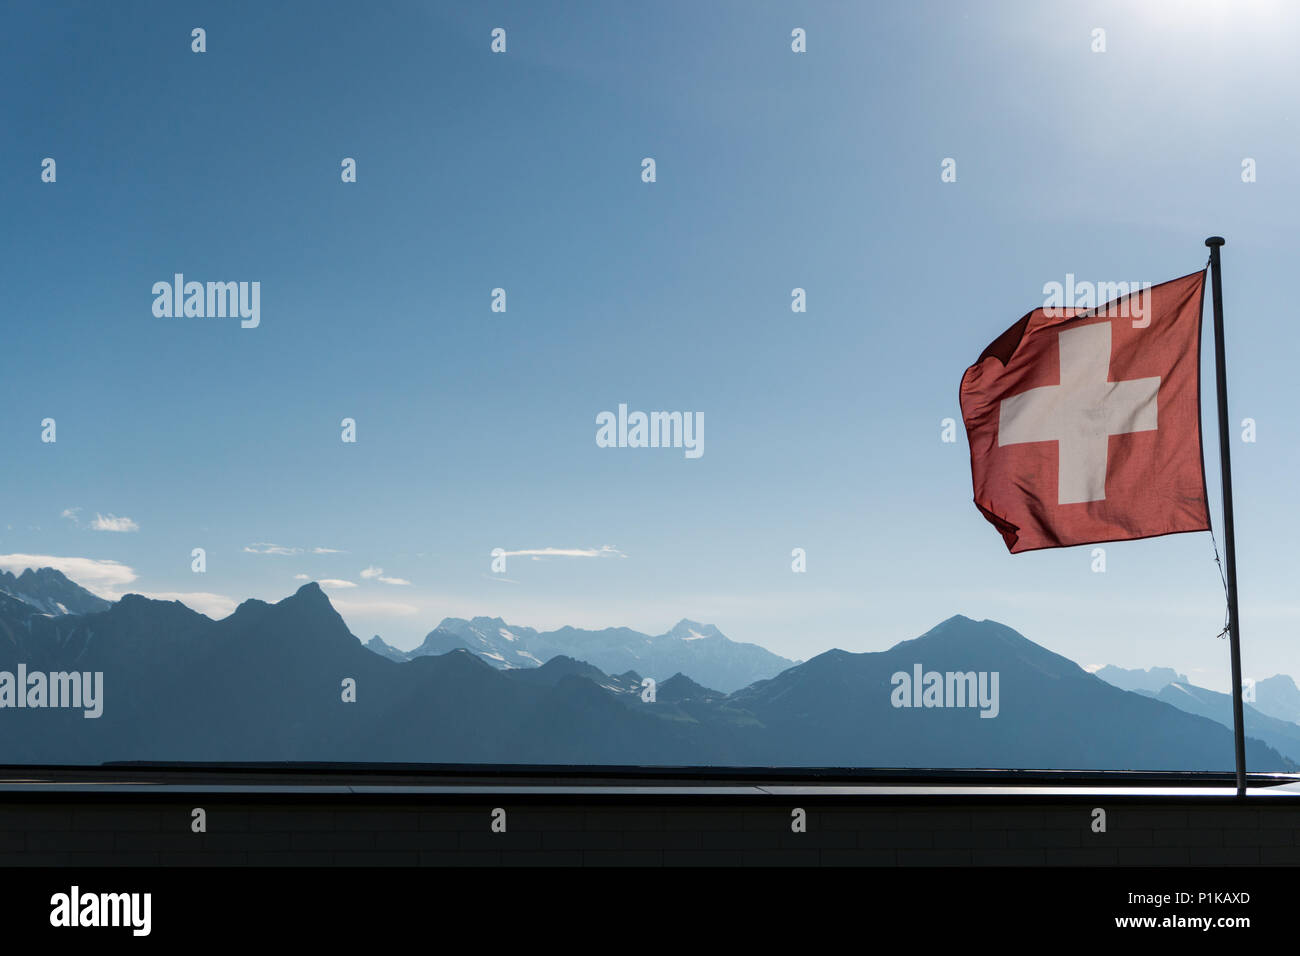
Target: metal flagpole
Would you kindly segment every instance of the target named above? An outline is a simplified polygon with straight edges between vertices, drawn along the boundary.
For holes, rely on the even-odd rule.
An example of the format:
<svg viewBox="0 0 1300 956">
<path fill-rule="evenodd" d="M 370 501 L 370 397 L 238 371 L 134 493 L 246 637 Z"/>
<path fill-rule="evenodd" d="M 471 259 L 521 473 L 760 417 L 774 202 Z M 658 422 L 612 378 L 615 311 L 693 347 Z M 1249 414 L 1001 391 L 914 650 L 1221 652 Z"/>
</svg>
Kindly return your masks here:
<svg viewBox="0 0 1300 956">
<path fill-rule="evenodd" d="M 1237 582 L 1236 578 L 1234 520 L 1230 463 L 1230 426 L 1228 414 L 1220 255 L 1220 248 L 1226 243 L 1222 237 L 1213 236 L 1205 239 L 1205 245 L 1210 248 L 1210 263 L 1213 303 L 1217 393 L 1225 549 L 1225 564 L 1228 606 L 1228 625 L 1230 645 L 1237 795 L 1242 798 L 1246 792 L 1246 768 Z"/>
</svg>

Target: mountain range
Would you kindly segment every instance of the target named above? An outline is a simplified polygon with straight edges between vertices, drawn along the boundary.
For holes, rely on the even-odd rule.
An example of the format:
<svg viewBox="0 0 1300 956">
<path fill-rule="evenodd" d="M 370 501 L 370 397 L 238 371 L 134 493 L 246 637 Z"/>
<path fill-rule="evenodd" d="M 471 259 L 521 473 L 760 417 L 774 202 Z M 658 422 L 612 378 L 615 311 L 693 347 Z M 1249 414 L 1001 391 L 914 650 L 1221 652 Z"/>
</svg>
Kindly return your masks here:
<svg viewBox="0 0 1300 956">
<path fill-rule="evenodd" d="M 32 569 L 27 567 L 19 576 L 0 569 L 0 592 L 29 605 L 41 613 L 53 615 L 90 613 L 107 610 L 111 604 L 74 583 L 58 570 L 51 568 Z"/>
<path fill-rule="evenodd" d="M 770 678 L 798 662 L 771 653 L 758 645 L 731 641 L 715 627 L 683 619 L 665 634 L 651 636 L 626 627 L 589 630 L 567 627 L 547 632 L 508 624 L 499 618 L 477 617 L 470 620 L 446 617 L 414 650 L 405 653 L 375 637 L 365 646 L 392 660 L 408 660 L 424 656 L 441 655 L 458 648 L 469 650 L 499 670 L 536 667 L 556 656 L 578 656 L 608 673 L 632 670 L 661 681 L 679 672 L 687 672 L 704 683 L 730 692 L 762 679 Z"/>
<path fill-rule="evenodd" d="M 1280 674 L 1255 683 L 1253 691 L 1243 703 L 1244 732 L 1267 743 L 1293 762 L 1300 763 L 1300 693 L 1289 675 Z M 1171 668 L 1153 667 L 1148 670 L 1128 670 L 1108 665 L 1094 673 L 1118 686 L 1158 699 L 1187 712 L 1210 718 L 1228 728 L 1233 726 L 1232 699 L 1230 694 L 1213 691 L 1193 684 Z"/>
<path fill-rule="evenodd" d="M 398 661 L 368 648 L 352 635 L 319 586 L 310 583 L 278 603 L 246 600 L 229 616 L 216 622 L 180 604 L 129 595 L 100 609 L 73 613 L 92 597 L 47 568 L 0 586 L 0 670 L 103 672 L 103 716 L 86 720 L 78 709 L 0 709 L 0 764 L 93 764 L 110 761 L 289 761 L 688 766 L 972 767 L 1167 770 L 1229 770 L 1233 759 L 1231 733 L 1217 721 L 1152 696 L 1119 689 L 999 623 L 953 616 L 920 637 L 871 654 L 831 650 L 729 692 L 694 674 L 675 673 L 658 682 L 649 701 L 643 671 L 632 667 L 613 673 L 575 654 L 558 654 L 535 666 L 500 668 L 461 645 L 438 652 L 456 627 L 438 628 L 429 652 Z M 995 718 L 972 706 L 898 707 L 900 675 L 997 674 Z M 1289 770 L 1296 764 L 1253 735 L 1246 756 L 1252 769 Z M 735 643 L 686 621 L 685 633 L 724 648 Z M 613 633 L 560 630 L 566 639 Z M 521 629 L 501 626 L 523 642 Z"/>
</svg>

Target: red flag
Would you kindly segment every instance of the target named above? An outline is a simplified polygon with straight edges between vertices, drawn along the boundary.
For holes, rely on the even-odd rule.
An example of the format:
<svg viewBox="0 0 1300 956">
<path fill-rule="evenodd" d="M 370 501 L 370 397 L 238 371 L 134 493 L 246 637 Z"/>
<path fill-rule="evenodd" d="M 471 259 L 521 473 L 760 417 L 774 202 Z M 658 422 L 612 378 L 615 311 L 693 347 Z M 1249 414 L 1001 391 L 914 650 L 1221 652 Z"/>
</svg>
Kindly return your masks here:
<svg viewBox="0 0 1300 956">
<path fill-rule="evenodd" d="M 1201 446 L 1199 361 L 1201 314 L 1205 275 L 1202 271 L 1124 296 L 1093 309 L 1043 307 L 1032 311 L 995 340 L 963 375 L 959 397 L 969 440 L 975 504 L 1003 536 L 1011 553 L 1209 529 L 1209 520 Z"/>
</svg>

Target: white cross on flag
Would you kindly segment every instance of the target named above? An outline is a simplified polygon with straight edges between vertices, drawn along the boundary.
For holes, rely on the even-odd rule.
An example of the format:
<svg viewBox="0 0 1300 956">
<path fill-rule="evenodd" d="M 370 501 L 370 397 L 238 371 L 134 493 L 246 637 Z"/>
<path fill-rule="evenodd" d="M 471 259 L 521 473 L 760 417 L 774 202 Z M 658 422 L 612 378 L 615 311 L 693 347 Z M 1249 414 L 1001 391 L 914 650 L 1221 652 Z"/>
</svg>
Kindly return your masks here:
<svg viewBox="0 0 1300 956">
<path fill-rule="evenodd" d="M 1200 433 L 1199 354 L 1204 271 L 1119 298 L 1095 309 L 1035 309 L 991 344 L 962 377 L 960 400 L 970 445 L 975 503 L 1014 552 L 1203 530 L 1209 527 Z"/>
</svg>

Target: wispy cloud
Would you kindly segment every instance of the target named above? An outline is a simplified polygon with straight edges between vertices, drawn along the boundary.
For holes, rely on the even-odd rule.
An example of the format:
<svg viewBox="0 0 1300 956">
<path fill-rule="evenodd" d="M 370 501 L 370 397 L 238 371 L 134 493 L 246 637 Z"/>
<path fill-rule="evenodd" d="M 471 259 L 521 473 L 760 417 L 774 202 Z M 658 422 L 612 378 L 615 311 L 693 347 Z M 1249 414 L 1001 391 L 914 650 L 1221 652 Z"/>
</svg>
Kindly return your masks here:
<svg viewBox="0 0 1300 956">
<path fill-rule="evenodd" d="M 265 542 L 257 542 L 242 548 L 245 553 L 272 555 L 293 555 L 305 553 L 318 554 L 342 554 L 347 552 L 342 550 L 322 547 L 315 547 L 308 549 L 297 547 L 282 546 L 277 544 Z"/>
<path fill-rule="evenodd" d="M 402 578 L 391 576 L 385 576 L 383 569 L 372 565 L 361 571 L 360 576 L 366 580 L 372 580 L 377 579 L 379 582 L 399 586 L 411 586 L 411 581 Z"/>
<path fill-rule="evenodd" d="M 65 508 L 59 516 L 69 520 L 79 527 L 80 525 L 79 514 L 82 509 L 78 507 Z"/>
<path fill-rule="evenodd" d="M 112 514 L 102 515 L 97 513 L 90 526 L 93 530 L 111 532 L 139 532 L 139 526 L 133 519 L 124 516 L 120 517 Z"/>
<path fill-rule="evenodd" d="M 502 555 L 506 557 L 527 556 L 536 558 L 549 557 L 627 557 L 624 553 L 608 544 L 599 548 L 577 549 L 554 548 L 528 549 L 509 551 L 504 551 Z"/>
<path fill-rule="evenodd" d="M 243 547 L 244 553 L 275 555 L 292 555 L 302 553 L 302 549 L 286 547 L 264 542 L 260 542 Z"/>
<path fill-rule="evenodd" d="M 355 583 L 347 580 L 337 579 L 320 579 L 317 583 L 323 588 L 330 590 L 335 590 L 348 589 L 358 587 Z"/>
<path fill-rule="evenodd" d="M 132 568 L 115 561 L 80 557 L 65 557 L 46 555 L 9 554 L 0 556 L 0 568 L 16 574 L 27 568 L 36 569 L 50 567 L 60 571 L 77 583 L 99 596 L 109 600 L 117 600 L 121 595 L 121 589 L 136 580 L 137 574 Z"/>
</svg>

